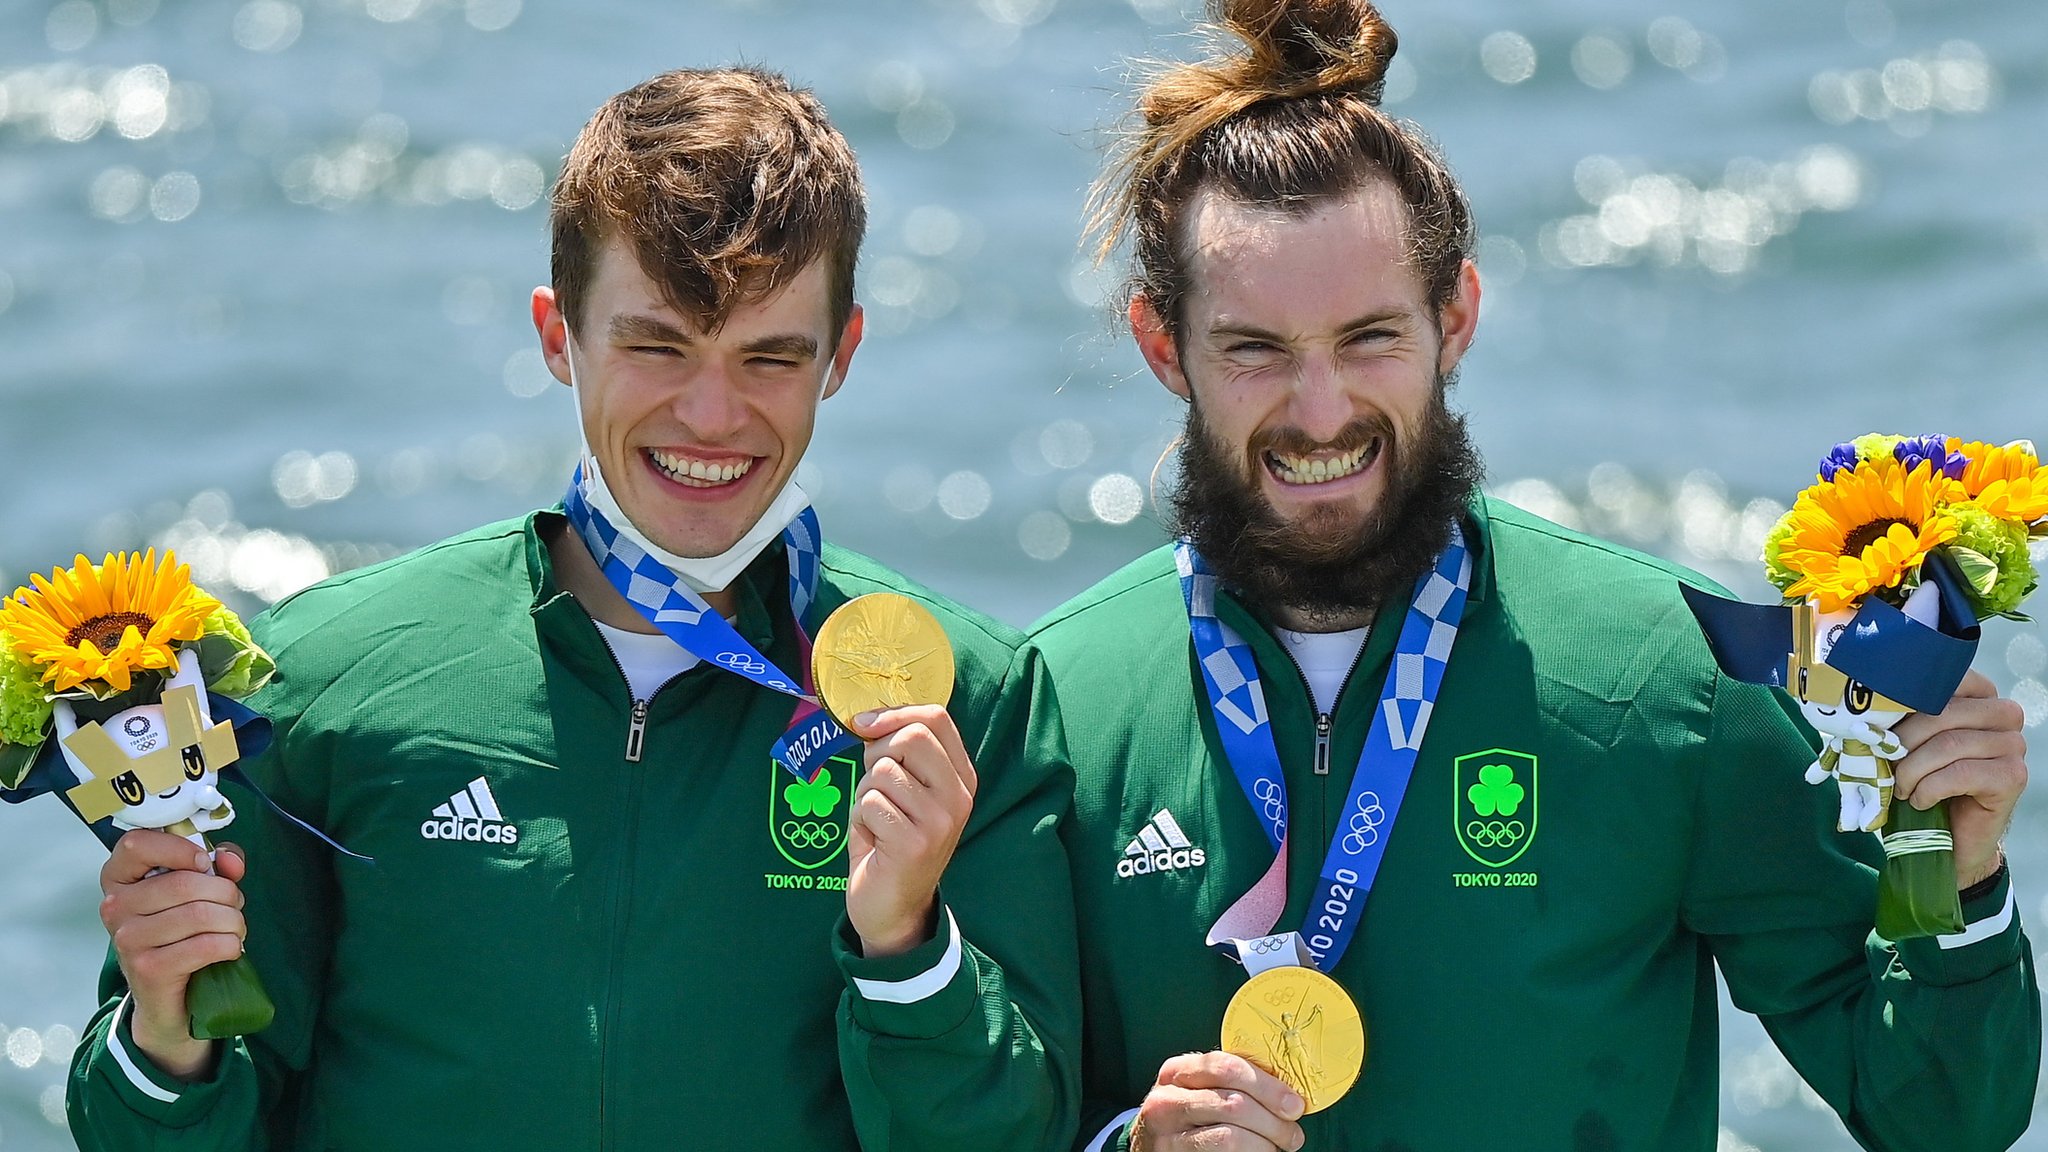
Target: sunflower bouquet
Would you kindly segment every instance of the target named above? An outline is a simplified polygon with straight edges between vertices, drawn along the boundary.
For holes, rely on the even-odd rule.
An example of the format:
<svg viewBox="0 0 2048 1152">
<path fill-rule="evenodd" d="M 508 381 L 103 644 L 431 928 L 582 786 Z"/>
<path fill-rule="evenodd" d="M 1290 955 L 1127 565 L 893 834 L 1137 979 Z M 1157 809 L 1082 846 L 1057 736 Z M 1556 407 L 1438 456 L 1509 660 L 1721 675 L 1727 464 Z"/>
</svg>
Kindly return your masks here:
<svg viewBox="0 0 2048 1152">
<path fill-rule="evenodd" d="M 275 667 L 232 611 L 192 584 L 188 568 L 153 552 L 109 555 L 97 566 L 82 557 L 0 600 L 0 797 L 13 802 L 54 791 L 110 846 L 124 831 L 147 827 L 186 837 L 210 852 L 207 834 L 230 823 L 234 809 L 216 785 L 220 773 L 268 735 L 260 717 L 233 703 L 264 685 Z M 247 957 L 206 968 L 193 976 L 187 998 L 193 1034 L 197 1039 L 223 1038 L 260 1030 L 271 1018 L 273 1008 Z"/>
<path fill-rule="evenodd" d="M 2032 549 L 2048 535 L 2048 473 L 2027 441 L 2000 446 L 1939 436 L 1907 437 L 1872 434 L 1835 446 L 1821 463 L 1816 479 L 1768 535 L 1762 554 L 1768 576 L 1794 611 L 1785 683 L 1824 742 L 1806 778 L 1815 784 L 1834 778 L 1842 794 L 1840 830 L 1878 832 L 1885 846 L 1876 927 L 1889 940 L 1954 932 L 1962 928 L 1946 809 L 1924 811 L 1892 802 L 1892 765 L 1906 752 L 1890 728 L 1912 711 L 1939 711 L 1969 666 L 1981 620 L 1996 616 L 2025 620 L 2017 610 L 2039 583 Z"/>
</svg>

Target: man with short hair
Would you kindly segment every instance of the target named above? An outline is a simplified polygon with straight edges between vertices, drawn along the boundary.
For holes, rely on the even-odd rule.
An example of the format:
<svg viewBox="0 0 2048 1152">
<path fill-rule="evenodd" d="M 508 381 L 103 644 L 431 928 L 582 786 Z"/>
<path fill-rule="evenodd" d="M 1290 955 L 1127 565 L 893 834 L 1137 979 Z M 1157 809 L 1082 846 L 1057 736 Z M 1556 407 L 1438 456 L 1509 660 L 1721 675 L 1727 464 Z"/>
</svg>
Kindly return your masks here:
<svg viewBox="0 0 2048 1152">
<path fill-rule="evenodd" d="M 1190 405 L 1171 505 L 1181 542 L 1140 559 L 1041 620 L 1025 645 L 1050 685 L 1034 724 L 1066 747 L 1077 781 L 1070 841 L 1086 1007 L 1081 1142 L 1088 1150 L 1714 1149 L 1717 1141 L 1716 971 L 1861 1143 L 1873 1149 L 2004 1148 L 2026 1125 L 2040 1059 L 2040 1000 L 1998 844 L 2026 778 L 2019 710 L 1974 674 L 1944 711 L 1900 724 L 1899 795 L 1919 808 L 1949 802 L 1965 931 L 1893 944 L 1872 935 L 1876 841 L 1835 832 L 1833 795 L 1802 782 L 1814 751 L 1783 698 L 1719 674 L 1678 586 L 1699 577 L 1478 496 L 1479 459 L 1445 397 L 1479 320 L 1470 213 L 1450 171 L 1415 131 L 1376 107 L 1394 34 L 1364 0 L 1226 0 L 1211 6 L 1244 47 L 1163 73 L 1140 96 L 1143 125 L 1110 185 L 1105 217 L 1137 255 L 1130 325 L 1152 372 Z"/>
<path fill-rule="evenodd" d="M 322 583 L 283 602 L 253 625 L 281 672 L 255 705 L 275 723 L 276 742 L 252 772 L 277 801 L 375 862 L 348 860 L 250 806 L 216 867 L 174 836 L 129 833 L 104 868 L 102 913 L 114 941 L 102 1008 L 78 1053 L 70 1097 L 73 1128 L 83 1148 L 645 1149 L 726 1145 L 783 1149 L 1044 1148 L 1072 1132 L 1077 1011 L 1071 920 L 1058 827 L 1067 781 L 1011 756 L 1030 693 L 1007 684 L 1017 634 L 830 544 L 793 479 L 821 400 L 840 389 L 862 334 L 852 277 L 867 213 L 855 157 L 813 96 L 762 70 L 669 72 L 611 99 L 577 138 L 553 197 L 553 287 L 534 291 L 532 315 L 549 367 L 575 394 L 584 454 L 563 504 Z M 910 595 L 939 618 L 956 653 L 951 703 L 847 716 L 866 754 L 818 745 L 837 731 L 809 700 L 809 635 L 840 604 L 870 591 Z M 268 1030 L 230 1043 L 195 1040 L 186 1028 L 185 983 L 200 966 L 239 954 L 244 937 L 279 1011 Z"/>
</svg>

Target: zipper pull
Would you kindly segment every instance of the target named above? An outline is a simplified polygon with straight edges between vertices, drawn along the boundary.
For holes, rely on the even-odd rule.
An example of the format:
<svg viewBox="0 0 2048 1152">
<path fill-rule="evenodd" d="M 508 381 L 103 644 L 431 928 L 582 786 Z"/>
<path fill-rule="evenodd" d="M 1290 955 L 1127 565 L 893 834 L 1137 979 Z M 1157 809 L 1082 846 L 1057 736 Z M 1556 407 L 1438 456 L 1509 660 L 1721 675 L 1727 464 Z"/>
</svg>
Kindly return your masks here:
<svg viewBox="0 0 2048 1152">
<path fill-rule="evenodd" d="M 1328 712 L 1318 713 L 1316 724 L 1316 741 L 1313 772 L 1319 776 L 1328 776 L 1330 771 L 1329 758 L 1329 743 L 1332 724 L 1332 717 Z"/>
<path fill-rule="evenodd" d="M 636 699 L 632 705 L 631 714 L 625 753 L 625 761 L 629 763 L 640 763 L 649 708 L 649 702 L 644 699 Z"/>
</svg>

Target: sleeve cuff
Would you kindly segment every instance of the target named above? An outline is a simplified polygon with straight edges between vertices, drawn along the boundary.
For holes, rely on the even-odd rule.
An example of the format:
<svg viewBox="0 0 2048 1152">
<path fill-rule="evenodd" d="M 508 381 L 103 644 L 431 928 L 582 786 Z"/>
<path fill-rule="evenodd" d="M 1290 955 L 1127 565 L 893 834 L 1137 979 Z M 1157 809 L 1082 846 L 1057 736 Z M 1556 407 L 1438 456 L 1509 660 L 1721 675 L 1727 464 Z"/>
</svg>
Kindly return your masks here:
<svg viewBox="0 0 2048 1152">
<path fill-rule="evenodd" d="M 1139 1108 L 1131 1108 L 1117 1115 L 1085 1145 L 1083 1152 L 1127 1152 L 1129 1137 L 1128 1127 L 1139 1114 Z"/>
<path fill-rule="evenodd" d="M 881 1034 L 915 1038 L 937 1037 L 962 1023 L 975 1004 L 978 973 L 974 954 L 965 946 L 950 908 L 943 908 L 942 927 L 932 940 L 896 957 L 869 958 L 861 955 L 858 937 L 843 914 L 834 941 L 834 955 L 848 984 L 850 1008 L 857 1022 L 867 1030 Z"/>
<path fill-rule="evenodd" d="M 1939 986 L 1959 985 L 1983 979 L 2019 960 L 2025 947 L 2009 872 L 2003 864 L 1991 883 L 1972 890 L 1962 904 L 1964 930 L 1953 934 L 1897 942 L 1899 956 L 1916 980 Z"/>
<path fill-rule="evenodd" d="M 224 1082 L 228 1063 L 236 1054 L 229 1050 L 220 1053 L 208 1078 L 188 1083 L 166 1073 L 156 1066 L 134 1041 L 131 1024 L 132 998 L 124 995 L 109 1024 L 106 1035 L 106 1050 L 113 1066 L 107 1073 L 121 1099 L 135 1112 L 170 1127 L 181 1127 L 209 1111 Z"/>
</svg>

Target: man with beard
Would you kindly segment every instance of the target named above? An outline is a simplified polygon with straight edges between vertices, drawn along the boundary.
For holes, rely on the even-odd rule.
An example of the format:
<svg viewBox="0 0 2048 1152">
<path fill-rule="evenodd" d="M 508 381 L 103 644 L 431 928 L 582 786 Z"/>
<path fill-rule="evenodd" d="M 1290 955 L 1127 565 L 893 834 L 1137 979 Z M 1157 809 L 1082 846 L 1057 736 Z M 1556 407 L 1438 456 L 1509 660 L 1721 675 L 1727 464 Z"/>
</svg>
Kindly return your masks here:
<svg viewBox="0 0 2048 1152">
<path fill-rule="evenodd" d="M 2040 1003 L 1998 843 L 2026 778 L 2019 711 L 1974 675 L 1944 711 L 1901 724 L 1900 794 L 1922 807 L 1949 800 L 1966 931 L 1893 945 L 1872 935 L 1876 841 L 1836 834 L 1831 796 L 1801 779 L 1814 751 L 1780 696 L 1720 676 L 1677 585 L 1700 578 L 1478 496 L 1479 460 L 1444 398 L 1476 330 L 1480 295 L 1469 210 L 1450 171 L 1415 131 L 1380 114 L 1376 102 L 1395 35 L 1364 0 L 1232 0 L 1212 6 L 1244 49 L 1163 73 L 1141 96 L 1142 127 L 1102 201 L 1109 245 L 1128 238 L 1138 260 L 1128 317 L 1147 364 L 1190 407 L 1172 505 L 1182 541 L 1138 560 L 1038 623 L 1025 649 L 1046 678 L 1033 715 L 1041 739 L 1062 741 L 1078 783 L 1069 847 L 1082 940 L 1084 1146 L 1094 1149 L 1713 1149 L 1718 1141 L 1715 971 L 1867 1148 L 2004 1148 L 2026 1124 L 2039 1059 Z"/>
</svg>

